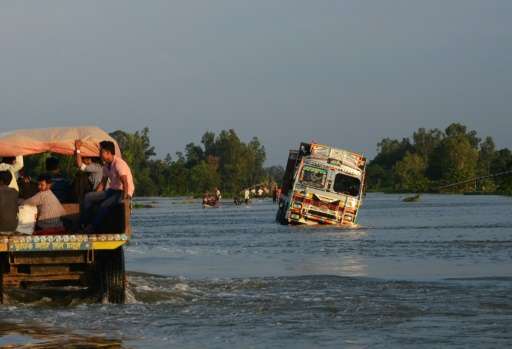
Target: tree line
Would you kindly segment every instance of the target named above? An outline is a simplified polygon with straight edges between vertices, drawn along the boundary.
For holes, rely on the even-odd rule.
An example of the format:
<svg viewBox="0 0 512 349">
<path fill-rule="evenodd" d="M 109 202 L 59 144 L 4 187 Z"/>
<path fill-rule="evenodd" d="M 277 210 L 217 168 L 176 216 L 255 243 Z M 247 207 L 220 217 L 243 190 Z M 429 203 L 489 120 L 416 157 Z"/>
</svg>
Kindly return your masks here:
<svg viewBox="0 0 512 349">
<path fill-rule="evenodd" d="M 178 152 L 172 157 L 169 153 L 162 159 L 156 158 L 155 148 L 151 144 L 149 128 L 132 133 L 120 130 L 110 133 L 119 144 L 123 157 L 129 164 L 134 175 L 137 196 L 168 196 L 199 195 L 219 187 L 225 196 L 238 195 L 241 190 L 265 183 L 281 183 L 285 169 L 281 166 L 264 167 L 266 156 L 265 148 L 256 136 L 247 142 L 243 142 L 234 130 L 223 130 L 217 134 L 205 131 L 198 144 L 190 143 L 184 146 L 184 152 Z M 437 192 L 441 186 L 477 177 L 481 177 L 512 170 L 512 152 L 506 148 L 497 150 L 492 137 L 480 138 L 476 132 L 459 123 L 453 123 L 444 130 L 419 128 L 411 137 L 400 139 L 384 138 L 378 145 L 378 152 L 367 168 L 367 186 L 369 191 L 402 192 Z M 501 193 L 512 194 L 512 175 L 479 180 L 475 188 L 474 182 L 448 188 L 453 192 L 468 192 Z M 44 172 L 44 159 L 48 154 L 28 157 L 25 162 L 25 172 L 31 175 Z M 73 159 L 69 157 L 61 157 L 61 169 L 71 177 L 76 170 Z"/>
<path fill-rule="evenodd" d="M 477 177 L 482 177 L 512 170 L 512 152 L 506 148 L 497 150 L 492 137 L 479 138 L 477 132 L 459 123 L 453 123 L 444 130 L 420 128 L 414 132 L 411 138 L 395 139 L 386 138 L 378 143 L 378 153 L 368 166 L 368 189 L 375 191 L 402 192 L 436 192 L 444 185 L 463 181 Z M 501 193 L 512 194 L 512 175 L 481 179 L 475 183 L 465 183 L 448 189 L 452 192 L 470 192 Z"/>
<path fill-rule="evenodd" d="M 264 163 L 266 159 L 265 148 L 256 136 L 248 142 L 243 142 L 233 129 L 223 130 L 217 134 L 213 132 L 205 132 L 201 138 L 200 144 L 190 143 L 186 145 L 183 152 L 177 152 L 173 158 L 169 153 L 162 159 L 156 159 L 155 148 L 151 145 L 148 127 L 133 133 L 122 131 L 116 131 L 110 134 L 118 143 L 123 153 L 123 157 L 130 165 L 133 173 L 136 186 L 136 196 L 167 196 L 200 195 L 215 188 L 219 188 L 225 196 L 238 195 L 241 190 L 263 183 L 271 183 L 280 182 L 284 171 L 281 166 L 265 168 Z"/>
</svg>

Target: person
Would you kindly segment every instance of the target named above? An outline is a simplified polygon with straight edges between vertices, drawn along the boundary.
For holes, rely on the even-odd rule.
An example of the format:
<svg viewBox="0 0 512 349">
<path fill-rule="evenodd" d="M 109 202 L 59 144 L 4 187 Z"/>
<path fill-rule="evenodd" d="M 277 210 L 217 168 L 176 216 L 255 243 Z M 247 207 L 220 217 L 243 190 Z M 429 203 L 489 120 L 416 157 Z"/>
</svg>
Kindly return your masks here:
<svg viewBox="0 0 512 349">
<path fill-rule="evenodd" d="M 71 191 L 71 185 L 69 179 L 62 175 L 60 168 L 60 162 L 58 158 L 54 157 L 50 157 L 45 160 L 46 169 L 48 173 L 51 177 L 51 189 L 54 194 L 61 203 L 67 202 L 69 198 Z"/>
<path fill-rule="evenodd" d="M 104 163 L 103 170 L 103 177 L 95 192 L 92 192 L 85 195 L 83 209 L 83 213 L 81 217 L 81 224 L 85 226 L 85 231 L 88 233 L 99 230 L 102 223 L 111 209 L 111 208 L 125 200 L 131 200 L 134 193 L 135 188 L 131 171 L 128 165 L 120 156 L 116 155 L 115 143 L 108 141 L 102 141 L 100 144 L 100 157 Z M 99 204 L 99 209 L 91 223 L 89 223 L 89 214 L 94 204 Z M 109 189 L 105 190 L 106 184 L 110 179 L 110 185 Z"/>
<path fill-rule="evenodd" d="M 53 178 L 51 174 L 44 174 L 38 177 L 38 187 L 39 191 L 37 194 L 26 200 L 22 201 L 22 205 L 36 206 L 38 211 L 37 216 L 36 230 L 64 229 L 63 223 L 61 217 L 65 215 L 65 210 L 60 202 L 52 190 Z"/>
<path fill-rule="evenodd" d="M 262 197 L 264 192 L 262 188 L 260 187 L 257 191 L 258 197 Z"/>
<path fill-rule="evenodd" d="M 17 181 L 18 176 L 19 172 L 24 166 L 23 156 L 19 156 L 15 157 L 3 157 L 0 166 L 0 171 L 10 171 L 12 175 L 11 183 L 9 183 L 9 187 L 19 192 L 19 189 Z"/>
<path fill-rule="evenodd" d="M 244 194 L 244 196 L 245 204 L 248 205 L 250 201 L 250 193 L 249 189 L 245 189 Z"/>
<path fill-rule="evenodd" d="M 220 201 L 222 197 L 220 190 L 217 188 L 215 188 L 215 193 L 216 201 Z"/>
<path fill-rule="evenodd" d="M 8 186 L 12 180 L 13 175 L 12 175 L 11 171 L 5 170 L 0 172 L 0 232 L 13 232 L 16 230 L 18 223 L 18 207 L 17 203 L 18 197 L 18 191 Z"/>
<path fill-rule="evenodd" d="M 209 196 L 210 198 L 209 192 L 205 192 L 203 195 L 202 204 L 203 208 L 204 208 L 209 205 Z"/>
<path fill-rule="evenodd" d="M 89 184 L 94 192 L 99 185 L 103 177 L 103 169 L 102 165 L 97 162 L 91 157 L 83 157 L 81 154 L 81 148 L 83 144 L 81 140 L 75 140 L 75 158 L 76 164 L 79 170 L 88 174 Z"/>
<path fill-rule="evenodd" d="M 277 201 L 279 204 L 280 198 L 281 200 L 282 189 L 279 187 L 277 187 L 276 190 L 276 195 Z"/>
<path fill-rule="evenodd" d="M 273 186 L 272 193 L 272 199 L 274 204 L 277 203 L 277 186 Z"/>
</svg>

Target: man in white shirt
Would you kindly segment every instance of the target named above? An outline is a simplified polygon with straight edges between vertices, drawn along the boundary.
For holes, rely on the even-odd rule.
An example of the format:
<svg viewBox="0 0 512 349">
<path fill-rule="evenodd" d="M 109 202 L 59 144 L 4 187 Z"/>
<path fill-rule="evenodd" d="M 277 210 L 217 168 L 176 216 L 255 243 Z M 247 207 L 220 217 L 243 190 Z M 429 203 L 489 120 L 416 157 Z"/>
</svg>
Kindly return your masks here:
<svg viewBox="0 0 512 349">
<path fill-rule="evenodd" d="M 249 189 L 245 189 L 244 194 L 244 200 L 246 205 L 249 204 L 250 200 L 250 193 Z"/>
<path fill-rule="evenodd" d="M 101 182 L 103 178 L 103 167 L 100 163 L 96 162 L 90 157 L 82 157 L 81 152 L 82 140 L 75 140 L 75 154 L 76 164 L 80 171 L 88 173 L 89 181 L 91 185 L 92 190 L 94 192 Z"/>
<path fill-rule="evenodd" d="M 23 156 L 19 156 L 15 157 L 3 157 L 0 166 L 0 171 L 10 171 L 12 175 L 12 179 L 9 187 L 18 191 L 19 191 L 17 180 L 19 171 L 23 168 L 24 164 L 23 160 Z"/>
</svg>

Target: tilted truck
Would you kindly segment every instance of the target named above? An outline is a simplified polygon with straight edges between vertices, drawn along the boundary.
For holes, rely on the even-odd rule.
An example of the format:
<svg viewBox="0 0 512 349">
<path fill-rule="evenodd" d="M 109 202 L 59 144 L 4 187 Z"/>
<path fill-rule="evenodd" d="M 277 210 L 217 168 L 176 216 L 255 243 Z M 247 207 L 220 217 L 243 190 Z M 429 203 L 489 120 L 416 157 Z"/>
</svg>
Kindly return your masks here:
<svg viewBox="0 0 512 349">
<path fill-rule="evenodd" d="M 282 224 L 299 224 L 312 225 L 323 224 L 338 225 L 348 227 L 356 227 L 358 214 L 364 194 L 366 167 L 366 158 L 360 154 L 315 143 L 301 143 L 299 150 L 290 150 L 282 186 L 282 195 L 279 201 L 279 208 L 275 219 Z"/>
<path fill-rule="evenodd" d="M 66 214 L 63 219 L 67 231 L 54 235 L 28 235 L 17 232 L 0 232 L 0 304 L 6 301 L 4 290 L 8 288 L 23 288 L 43 284 L 53 286 L 63 286 L 74 285 L 89 289 L 99 296 L 99 300 L 114 303 L 124 303 L 126 282 L 125 275 L 125 264 L 123 247 L 131 238 L 131 226 L 130 222 L 131 204 L 127 199 L 113 208 L 100 230 L 91 234 L 79 233 L 79 222 L 80 206 L 78 202 L 63 204 Z M 80 127 L 78 128 L 62 128 L 19 130 L 0 135 L 0 157 L 27 156 L 44 153 L 49 153 L 73 156 L 75 139 L 80 139 L 83 143 L 81 150 L 82 156 L 95 157 L 99 156 L 99 142 L 106 140 L 114 141 L 116 148 L 116 155 L 121 155 L 117 144 L 107 133 L 96 127 Z M 24 189 L 20 185 L 20 196 Z"/>
</svg>

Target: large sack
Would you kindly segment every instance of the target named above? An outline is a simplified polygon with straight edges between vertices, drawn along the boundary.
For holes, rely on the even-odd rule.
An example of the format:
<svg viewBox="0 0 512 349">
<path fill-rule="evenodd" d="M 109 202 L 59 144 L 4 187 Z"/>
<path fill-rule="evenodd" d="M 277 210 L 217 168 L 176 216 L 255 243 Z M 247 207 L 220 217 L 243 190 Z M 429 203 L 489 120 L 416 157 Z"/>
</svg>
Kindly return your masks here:
<svg viewBox="0 0 512 349">
<path fill-rule="evenodd" d="M 28 235 L 32 235 L 35 229 L 36 222 L 37 218 L 37 207 L 28 205 L 22 205 L 19 207 L 18 218 L 18 225 L 17 232 L 23 234 Z"/>
</svg>

